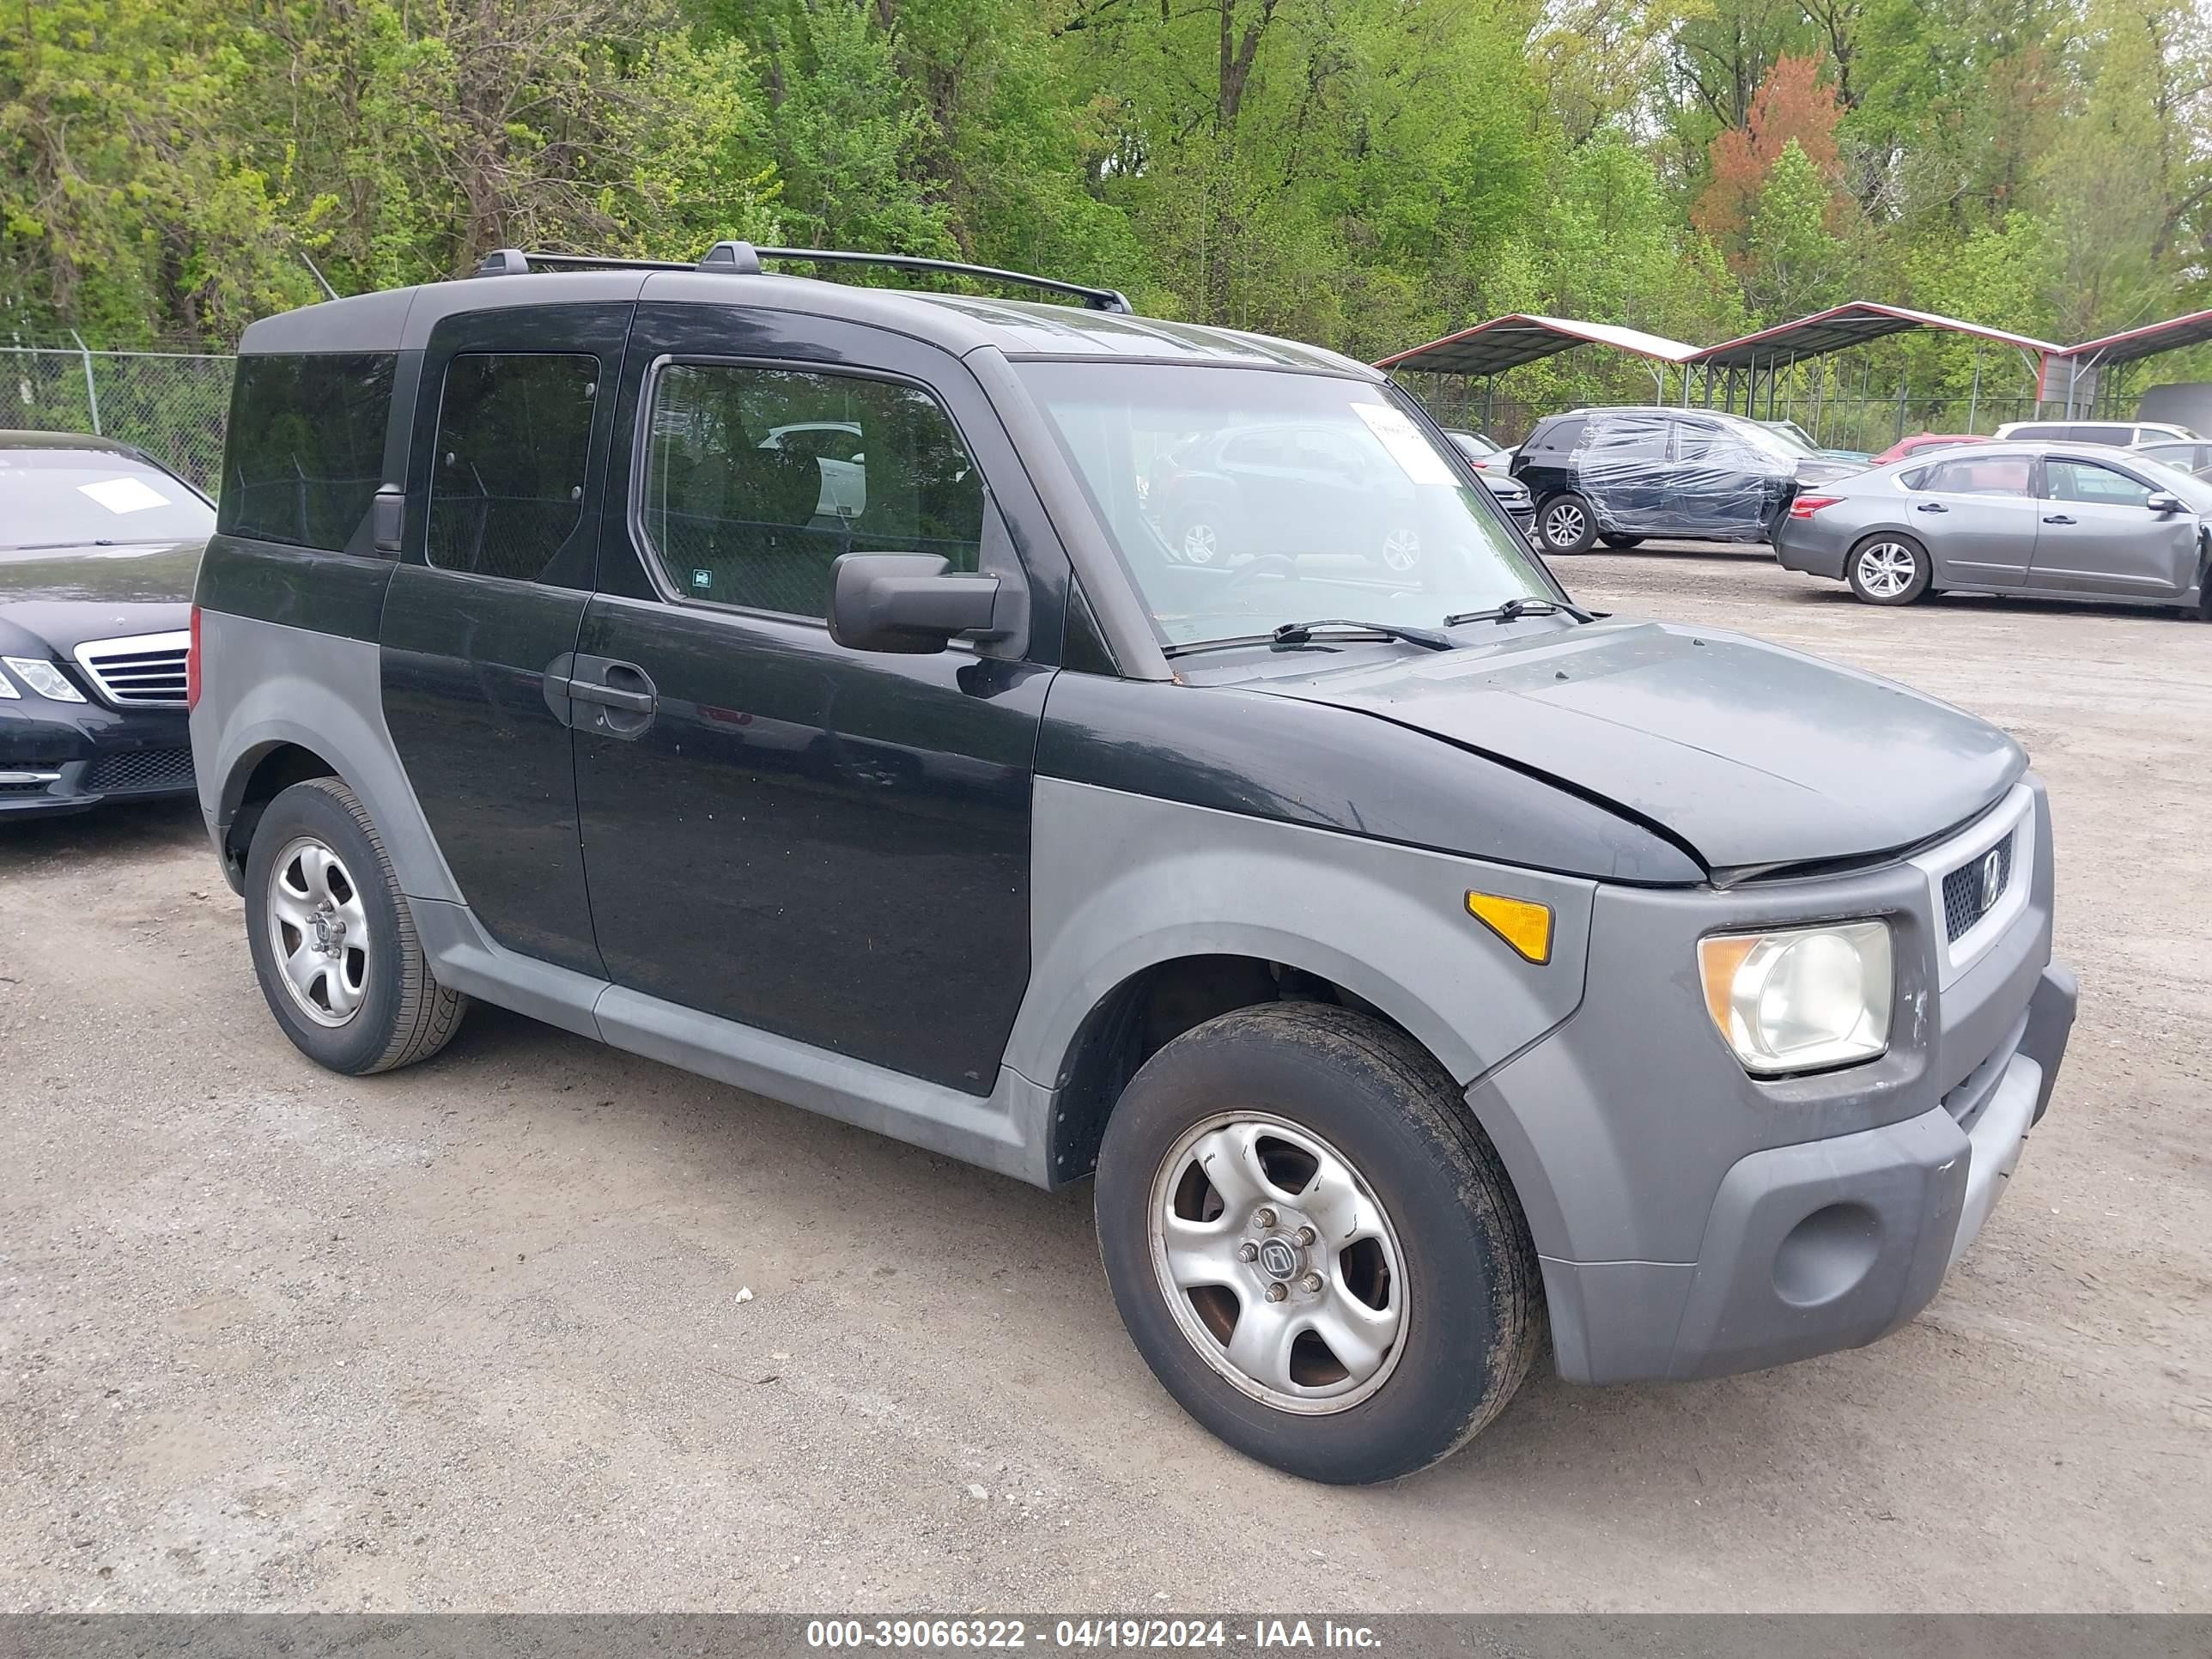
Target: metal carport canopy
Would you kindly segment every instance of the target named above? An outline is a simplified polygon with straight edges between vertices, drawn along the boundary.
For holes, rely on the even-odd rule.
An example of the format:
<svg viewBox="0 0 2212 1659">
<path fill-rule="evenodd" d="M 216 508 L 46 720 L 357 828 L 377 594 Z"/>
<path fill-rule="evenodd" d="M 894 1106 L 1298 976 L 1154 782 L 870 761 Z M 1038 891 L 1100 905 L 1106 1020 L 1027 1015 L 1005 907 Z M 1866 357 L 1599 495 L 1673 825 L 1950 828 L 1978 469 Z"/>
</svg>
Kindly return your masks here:
<svg viewBox="0 0 2212 1659">
<path fill-rule="evenodd" d="M 2040 355 L 2063 351 L 2056 343 L 1945 316 L 1873 302 L 1851 301 L 1692 353 L 1690 362 L 1699 368 L 1761 368 L 1828 354 L 1904 331 L 1923 329 L 1949 331 Z"/>
<path fill-rule="evenodd" d="M 2064 348 L 2052 348 L 2055 356 L 2085 358 L 2091 364 L 2109 364 L 2131 362 L 2170 350 L 2212 341 L 2212 310 L 2205 310 Z"/>
<path fill-rule="evenodd" d="M 1516 313 L 1486 321 L 1377 361 L 1376 368 L 1485 377 L 1586 344 L 1606 346 L 1669 364 L 1680 364 L 1697 357 L 1698 347 L 1627 327 Z"/>
</svg>

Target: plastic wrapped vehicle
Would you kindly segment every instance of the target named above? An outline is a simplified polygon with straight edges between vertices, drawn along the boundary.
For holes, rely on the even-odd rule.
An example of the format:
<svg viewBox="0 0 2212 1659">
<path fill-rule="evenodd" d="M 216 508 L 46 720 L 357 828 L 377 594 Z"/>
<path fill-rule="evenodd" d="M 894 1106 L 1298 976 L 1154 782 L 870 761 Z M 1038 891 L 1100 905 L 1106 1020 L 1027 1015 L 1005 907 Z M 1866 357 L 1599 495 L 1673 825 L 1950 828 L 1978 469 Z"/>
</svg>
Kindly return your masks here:
<svg viewBox="0 0 2212 1659">
<path fill-rule="evenodd" d="M 1546 552 L 1580 554 L 1597 542 L 1626 550 L 1653 536 L 1735 542 L 1765 541 L 1800 485 L 1844 476 L 1855 467 L 1800 453 L 1797 447 L 1759 422 L 1710 411 L 1653 406 L 1575 410 L 1540 421 L 1513 459 L 1512 474 L 1528 486 L 1534 501 L 1536 533 Z"/>
</svg>

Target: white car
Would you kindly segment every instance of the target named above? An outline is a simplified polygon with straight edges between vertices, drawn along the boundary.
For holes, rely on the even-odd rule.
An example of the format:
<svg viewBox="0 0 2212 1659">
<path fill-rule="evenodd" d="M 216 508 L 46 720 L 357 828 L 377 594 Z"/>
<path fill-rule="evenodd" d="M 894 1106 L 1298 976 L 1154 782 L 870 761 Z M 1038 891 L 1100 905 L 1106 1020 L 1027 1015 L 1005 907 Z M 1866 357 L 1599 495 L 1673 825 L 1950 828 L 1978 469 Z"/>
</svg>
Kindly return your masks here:
<svg viewBox="0 0 2212 1659">
<path fill-rule="evenodd" d="M 2149 443 L 2192 441 L 2200 435 L 2189 428 L 2170 423 L 2118 421 L 2029 421 L 2002 424 L 1994 434 L 1998 441 L 2014 440 L 2069 443 L 2092 443 L 2119 447 L 2130 447 Z"/>
<path fill-rule="evenodd" d="M 822 480 L 817 515 L 850 522 L 861 515 L 866 507 L 866 474 L 862 429 L 857 423 L 841 422 L 796 422 L 772 428 L 758 447 L 806 453 L 817 460 Z"/>
</svg>

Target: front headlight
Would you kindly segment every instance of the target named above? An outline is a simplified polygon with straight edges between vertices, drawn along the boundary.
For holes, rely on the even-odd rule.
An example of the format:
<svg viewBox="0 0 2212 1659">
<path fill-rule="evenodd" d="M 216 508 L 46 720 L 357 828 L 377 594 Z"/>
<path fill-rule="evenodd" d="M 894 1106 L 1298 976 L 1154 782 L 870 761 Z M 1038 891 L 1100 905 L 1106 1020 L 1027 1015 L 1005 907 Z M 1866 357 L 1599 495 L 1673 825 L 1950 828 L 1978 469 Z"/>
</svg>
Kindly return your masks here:
<svg viewBox="0 0 2212 1659">
<path fill-rule="evenodd" d="M 1864 921 L 1757 933 L 1710 936 L 1698 942 L 1698 959 L 1706 1005 L 1717 1027 L 1748 1072 L 1771 1076 L 1838 1066 L 1877 1057 L 1888 1047 L 1893 985 L 1890 927 L 1885 921 Z"/>
<path fill-rule="evenodd" d="M 33 692 L 53 701 L 82 702 L 84 697 L 53 663 L 36 659 L 9 657 L 0 659 L 9 672 Z"/>
</svg>

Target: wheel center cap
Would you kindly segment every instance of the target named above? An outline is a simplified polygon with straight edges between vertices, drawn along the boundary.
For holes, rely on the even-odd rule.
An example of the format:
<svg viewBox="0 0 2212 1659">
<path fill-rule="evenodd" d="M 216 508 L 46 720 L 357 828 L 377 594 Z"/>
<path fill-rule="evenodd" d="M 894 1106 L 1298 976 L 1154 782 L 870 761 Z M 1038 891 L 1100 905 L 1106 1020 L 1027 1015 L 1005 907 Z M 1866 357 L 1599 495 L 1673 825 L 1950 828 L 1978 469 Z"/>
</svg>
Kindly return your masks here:
<svg viewBox="0 0 2212 1659">
<path fill-rule="evenodd" d="M 1282 1237 L 1270 1237 L 1260 1243 L 1257 1263 L 1269 1277 L 1278 1281 L 1287 1281 L 1297 1274 L 1301 1266 L 1299 1253 L 1291 1243 Z"/>
</svg>

